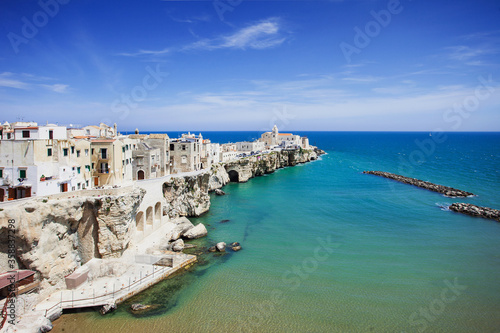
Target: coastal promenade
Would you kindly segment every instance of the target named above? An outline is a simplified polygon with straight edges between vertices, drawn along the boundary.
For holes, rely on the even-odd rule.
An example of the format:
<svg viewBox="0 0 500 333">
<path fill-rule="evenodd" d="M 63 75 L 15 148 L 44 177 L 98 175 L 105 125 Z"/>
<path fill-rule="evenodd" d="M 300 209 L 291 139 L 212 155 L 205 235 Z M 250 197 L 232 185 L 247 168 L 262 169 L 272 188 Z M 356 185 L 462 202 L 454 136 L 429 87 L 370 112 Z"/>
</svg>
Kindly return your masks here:
<svg viewBox="0 0 500 333">
<path fill-rule="evenodd" d="M 119 304 L 196 262 L 197 256 L 167 251 L 151 254 L 151 249 L 163 242 L 163 236 L 172 230 L 173 224 L 169 223 L 163 226 L 156 232 L 147 237 L 132 249 L 127 250 L 120 259 L 94 259 L 85 265 L 90 270 L 89 279 L 77 288 L 72 290 L 68 289 L 59 290 L 53 293 L 34 307 L 20 316 L 19 321 L 13 328 L 15 332 L 32 332 L 34 325 L 41 327 L 51 327 L 50 322 L 61 316 L 64 310 L 80 308 L 101 308 L 104 312 L 112 310 Z M 171 260 L 171 266 L 162 264 L 162 259 Z M 7 324 L 2 331 L 6 330 Z"/>
</svg>

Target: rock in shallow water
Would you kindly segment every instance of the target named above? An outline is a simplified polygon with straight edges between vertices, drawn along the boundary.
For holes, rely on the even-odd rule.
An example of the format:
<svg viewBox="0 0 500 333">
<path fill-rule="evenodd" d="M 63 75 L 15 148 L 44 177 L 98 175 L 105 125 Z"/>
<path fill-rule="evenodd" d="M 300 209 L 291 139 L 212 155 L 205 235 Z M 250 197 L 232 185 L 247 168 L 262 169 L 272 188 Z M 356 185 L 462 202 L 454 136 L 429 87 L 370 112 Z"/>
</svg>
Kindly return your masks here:
<svg viewBox="0 0 500 333">
<path fill-rule="evenodd" d="M 225 195 L 226 193 L 220 189 L 216 189 L 215 192 L 216 195 L 221 196 Z"/>
<path fill-rule="evenodd" d="M 225 252 L 226 243 L 222 242 L 220 242 L 216 244 L 216 247 L 219 252 Z"/>
<path fill-rule="evenodd" d="M 139 311 L 148 309 L 151 306 L 147 305 L 145 305 L 138 303 L 134 303 L 136 304 L 132 304 L 131 307 L 132 311 Z"/>
<path fill-rule="evenodd" d="M 181 239 L 177 239 L 172 245 L 172 250 L 176 252 L 180 252 L 184 250 L 185 246 L 184 241 Z"/>
<path fill-rule="evenodd" d="M 102 306 L 99 312 L 103 315 L 107 314 L 107 313 L 111 312 L 117 308 L 116 304 L 112 303 L 110 303 Z"/>
<path fill-rule="evenodd" d="M 186 238 L 190 239 L 194 239 L 199 238 L 206 236 L 208 232 L 207 231 L 206 227 L 201 223 L 185 232 L 183 236 Z"/>
</svg>

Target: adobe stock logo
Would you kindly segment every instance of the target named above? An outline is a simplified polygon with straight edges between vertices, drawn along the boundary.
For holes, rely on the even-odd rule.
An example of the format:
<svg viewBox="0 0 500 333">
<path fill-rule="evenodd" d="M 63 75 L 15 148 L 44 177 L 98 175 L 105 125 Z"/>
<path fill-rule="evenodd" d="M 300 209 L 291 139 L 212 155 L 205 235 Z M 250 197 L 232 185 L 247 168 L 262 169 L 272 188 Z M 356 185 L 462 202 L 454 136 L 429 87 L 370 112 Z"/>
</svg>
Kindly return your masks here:
<svg viewBox="0 0 500 333">
<path fill-rule="evenodd" d="M 40 28 L 42 28 L 48 24 L 50 18 L 54 18 L 59 12 L 60 6 L 69 3 L 70 0 L 40 0 L 38 4 L 42 10 L 35 12 L 30 21 L 25 15 L 21 19 L 23 24 L 21 28 L 21 35 L 12 32 L 8 32 L 7 36 L 14 51 L 17 55 L 19 52 L 19 46 L 22 44 L 26 44 L 38 34 Z"/>
</svg>

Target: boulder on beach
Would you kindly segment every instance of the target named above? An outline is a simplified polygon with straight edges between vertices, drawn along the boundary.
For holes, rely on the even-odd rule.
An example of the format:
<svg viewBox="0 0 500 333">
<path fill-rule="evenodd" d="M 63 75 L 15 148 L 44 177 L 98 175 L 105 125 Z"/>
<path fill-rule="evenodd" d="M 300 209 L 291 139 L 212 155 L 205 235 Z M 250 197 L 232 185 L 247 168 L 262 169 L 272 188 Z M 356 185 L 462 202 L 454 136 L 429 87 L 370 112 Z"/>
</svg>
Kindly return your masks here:
<svg viewBox="0 0 500 333">
<path fill-rule="evenodd" d="M 221 242 L 220 242 L 216 244 L 216 247 L 219 252 L 225 252 L 226 244 L 227 243 Z"/>
<path fill-rule="evenodd" d="M 176 252 L 180 252 L 184 250 L 185 246 L 184 241 L 181 239 L 177 239 L 172 245 L 172 250 Z"/>
<path fill-rule="evenodd" d="M 208 251 L 211 252 L 216 252 L 217 250 L 216 246 L 212 246 L 210 247 L 209 247 Z"/>
<path fill-rule="evenodd" d="M 201 223 L 199 223 L 199 224 L 192 228 L 186 231 L 183 236 L 186 238 L 190 239 L 194 239 L 199 238 L 206 236 L 208 232 L 207 231 L 206 227 Z"/>
</svg>

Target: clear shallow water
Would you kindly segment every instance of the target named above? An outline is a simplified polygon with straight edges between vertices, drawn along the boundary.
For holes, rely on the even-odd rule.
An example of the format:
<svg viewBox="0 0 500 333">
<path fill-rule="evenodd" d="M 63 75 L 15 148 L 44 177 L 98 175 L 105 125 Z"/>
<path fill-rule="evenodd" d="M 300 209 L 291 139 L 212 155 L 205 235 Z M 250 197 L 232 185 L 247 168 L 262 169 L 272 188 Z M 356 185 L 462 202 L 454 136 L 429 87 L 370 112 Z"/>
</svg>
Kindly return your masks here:
<svg viewBox="0 0 500 333">
<path fill-rule="evenodd" d="M 209 224 L 209 238 L 199 241 L 200 245 L 223 241 L 240 241 L 243 251 L 215 258 L 209 257 L 193 270 L 174 280 L 165 281 L 130 301 L 159 305 L 155 310 L 139 317 L 130 313 L 126 304 L 115 313 L 103 317 L 93 311 L 69 314 L 55 322 L 54 332 L 151 331 L 205 332 L 209 331 L 300 332 L 498 332 L 500 328 L 500 223 L 461 215 L 443 210 L 439 207 L 459 200 L 500 209 L 500 173 L 500 135 L 485 133 L 450 133 L 446 141 L 425 152 L 416 142 L 430 139 L 429 133 L 345 133 L 309 132 L 309 140 L 329 152 L 319 161 L 280 170 L 271 175 L 255 178 L 244 184 L 230 184 L 223 189 L 229 195 L 213 198 L 210 212 L 192 222 Z M 475 193 L 477 197 L 462 199 L 447 198 L 438 194 L 362 173 L 363 170 L 384 170 L 455 187 Z M 207 132 L 206 136 L 220 142 L 241 140 L 253 135 L 245 132 Z M 229 218 L 227 224 L 218 222 Z"/>
</svg>

